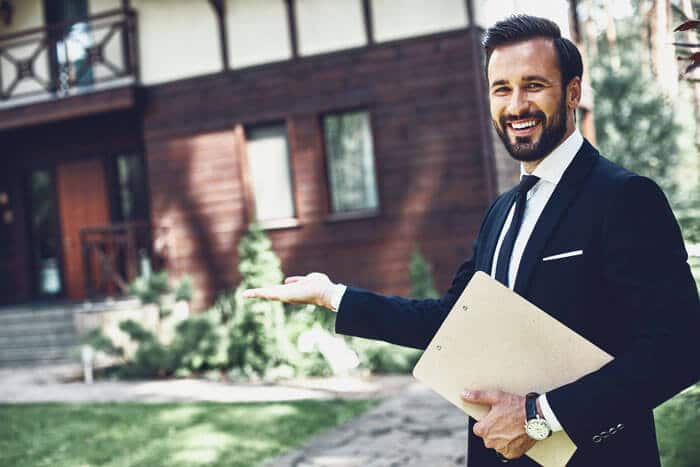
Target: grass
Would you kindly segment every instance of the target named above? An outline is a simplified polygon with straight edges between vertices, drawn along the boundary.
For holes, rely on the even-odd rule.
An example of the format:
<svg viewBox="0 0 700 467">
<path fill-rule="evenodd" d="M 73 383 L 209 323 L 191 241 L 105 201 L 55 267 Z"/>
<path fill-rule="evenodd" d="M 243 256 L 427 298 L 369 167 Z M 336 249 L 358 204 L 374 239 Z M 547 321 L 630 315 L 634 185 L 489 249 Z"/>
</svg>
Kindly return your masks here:
<svg viewBox="0 0 700 467">
<path fill-rule="evenodd" d="M 302 443 L 313 435 L 350 420 L 378 402 L 374 401 L 309 401 L 277 403 L 233 404 L 201 403 L 175 404 L 141 404 L 133 403 L 0 405 L 0 465 L 17 467 L 40 466 L 62 467 L 105 466 L 211 466 L 246 467 L 253 466 L 270 457 L 278 455 Z"/>
</svg>

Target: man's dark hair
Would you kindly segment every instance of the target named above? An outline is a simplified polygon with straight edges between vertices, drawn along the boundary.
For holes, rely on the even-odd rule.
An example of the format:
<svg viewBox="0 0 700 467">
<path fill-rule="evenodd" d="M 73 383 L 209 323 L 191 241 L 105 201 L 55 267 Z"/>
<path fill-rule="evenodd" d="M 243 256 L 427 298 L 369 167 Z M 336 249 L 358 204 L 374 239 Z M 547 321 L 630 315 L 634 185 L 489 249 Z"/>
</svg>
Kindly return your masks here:
<svg viewBox="0 0 700 467">
<path fill-rule="evenodd" d="M 548 19 L 526 15 L 514 15 L 498 22 L 483 33 L 482 46 L 486 54 L 485 71 L 487 73 L 490 58 L 495 48 L 537 38 L 552 39 L 557 55 L 562 78 L 562 87 L 566 87 L 573 77 L 581 78 L 583 70 L 582 59 L 579 51 L 573 42 L 561 36 L 561 31 L 557 24 Z"/>
</svg>

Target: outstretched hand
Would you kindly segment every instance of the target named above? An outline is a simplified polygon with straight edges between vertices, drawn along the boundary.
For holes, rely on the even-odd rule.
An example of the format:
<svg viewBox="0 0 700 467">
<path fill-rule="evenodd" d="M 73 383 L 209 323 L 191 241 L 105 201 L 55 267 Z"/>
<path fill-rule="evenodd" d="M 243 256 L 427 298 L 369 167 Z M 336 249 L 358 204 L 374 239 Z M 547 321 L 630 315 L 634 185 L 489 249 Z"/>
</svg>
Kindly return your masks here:
<svg viewBox="0 0 700 467">
<path fill-rule="evenodd" d="M 315 272 L 304 276 L 293 276 L 285 279 L 284 284 L 261 288 L 251 289 L 245 290 L 242 296 L 247 299 L 256 298 L 281 301 L 286 303 L 299 304 L 311 304 L 333 309 L 331 299 L 335 285 L 326 274 Z"/>
</svg>

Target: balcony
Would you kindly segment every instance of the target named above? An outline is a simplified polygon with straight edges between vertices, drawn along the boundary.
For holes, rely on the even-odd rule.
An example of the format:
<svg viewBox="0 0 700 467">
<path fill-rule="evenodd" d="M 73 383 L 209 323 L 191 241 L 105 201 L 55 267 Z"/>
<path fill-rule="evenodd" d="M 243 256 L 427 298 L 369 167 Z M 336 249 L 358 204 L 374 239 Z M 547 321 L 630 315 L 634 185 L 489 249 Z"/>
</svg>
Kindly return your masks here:
<svg viewBox="0 0 700 467">
<path fill-rule="evenodd" d="M 108 111 L 123 110 L 134 106 L 135 93 L 134 86 L 138 80 L 136 13 L 129 9 L 119 9 L 92 16 L 76 22 L 56 24 L 6 35 L 0 37 L 0 130 L 48 122 Z"/>
</svg>

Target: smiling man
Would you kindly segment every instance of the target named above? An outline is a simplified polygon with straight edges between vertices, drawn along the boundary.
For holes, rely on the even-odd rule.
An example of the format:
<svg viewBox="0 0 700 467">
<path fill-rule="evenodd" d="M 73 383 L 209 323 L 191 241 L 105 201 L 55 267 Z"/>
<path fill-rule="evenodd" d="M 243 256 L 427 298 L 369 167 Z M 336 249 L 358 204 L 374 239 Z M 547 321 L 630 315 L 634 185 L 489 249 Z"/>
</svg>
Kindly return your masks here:
<svg viewBox="0 0 700 467">
<path fill-rule="evenodd" d="M 700 303 L 679 228 L 663 194 L 655 183 L 609 162 L 581 136 L 574 123 L 581 94 L 582 59 L 574 44 L 560 35 L 559 27 L 547 19 L 515 15 L 487 29 L 483 38 L 492 122 L 511 156 L 521 163 L 521 183 L 496 199 L 486 214 L 470 259 L 461 265 L 449 290 L 438 300 L 413 300 L 385 296 L 331 282 L 324 273 L 288 278 L 283 285 L 247 291 L 245 296 L 315 304 L 337 311 L 336 330 L 343 333 L 419 348 L 425 348 L 476 270 L 486 272 L 615 357 L 607 366 L 545 394 L 510 394 L 485 388 L 465 388 L 463 400 L 490 406 L 489 414 L 477 423 L 470 419 L 468 467 L 493 467 L 506 462 L 519 466 L 537 465 L 523 454 L 554 431 L 565 430 L 578 448 L 569 466 L 660 466 L 652 409 L 700 378 L 700 369 L 695 344 L 700 336 Z"/>
</svg>

